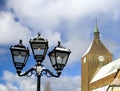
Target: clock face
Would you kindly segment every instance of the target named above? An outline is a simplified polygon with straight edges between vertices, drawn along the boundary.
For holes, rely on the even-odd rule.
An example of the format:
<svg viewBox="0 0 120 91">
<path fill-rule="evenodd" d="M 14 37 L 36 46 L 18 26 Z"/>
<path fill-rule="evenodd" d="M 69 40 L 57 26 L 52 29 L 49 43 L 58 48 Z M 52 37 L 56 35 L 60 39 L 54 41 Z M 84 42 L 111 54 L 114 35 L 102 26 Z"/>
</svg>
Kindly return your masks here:
<svg viewBox="0 0 120 91">
<path fill-rule="evenodd" d="M 101 63 L 102 62 L 104 61 L 104 56 L 99 56 L 98 59 Z"/>
<path fill-rule="evenodd" d="M 86 57 L 85 57 L 83 62 L 86 63 Z"/>
</svg>

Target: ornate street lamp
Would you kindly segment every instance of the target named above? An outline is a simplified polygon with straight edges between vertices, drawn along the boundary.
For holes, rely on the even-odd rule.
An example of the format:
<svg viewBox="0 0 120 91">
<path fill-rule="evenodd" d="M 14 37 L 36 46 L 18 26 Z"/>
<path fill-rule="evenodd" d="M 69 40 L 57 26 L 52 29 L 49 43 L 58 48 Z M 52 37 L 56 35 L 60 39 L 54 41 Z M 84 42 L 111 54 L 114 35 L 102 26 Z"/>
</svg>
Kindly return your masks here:
<svg viewBox="0 0 120 91">
<path fill-rule="evenodd" d="M 48 54 L 52 65 L 57 72 L 61 72 L 66 64 L 70 53 L 71 53 L 70 50 L 68 50 L 65 48 L 61 46 L 60 41 L 58 41 L 58 43 L 57 47 L 54 48 L 53 51 L 49 52 L 49 54 Z"/>
<path fill-rule="evenodd" d="M 48 41 L 43 38 L 41 38 L 39 33 L 38 32 L 38 37 L 33 39 L 33 41 L 31 38 L 29 42 L 31 47 L 34 58 L 36 60 L 36 64 L 31 68 L 25 72 L 23 73 L 21 73 L 21 71 L 25 66 L 29 56 L 29 49 L 25 47 L 22 43 L 22 40 L 20 40 L 19 44 L 14 46 L 11 46 L 10 48 L 13 61 L 15 67 L 17 71 L 18 76 L 26 76 L 30 77 L 31 75 L 35 73 L 37 76 L 37 91 L 40 91 L 40 81 L 41 75 L 42 77 L 44 73 L 47 77 L 59 77 L 61 74 L 61 72 L 66 65 L 66 64 L 68 60 L 69 54 L 70 56 L 71 51 L 66 49 L 66 48 L 61 46 L 60 42 L 58 42 L 58 45 L 48 54 L 52 65 L 54 69 L 55 69 L 57 74 L 54 74 L 49 70 L 43 67 L 42 63 L 45 58 L 48 48 Z M 36 72 L 33 72 L 34 71 Z"/>
<path fill-rule="evenodd" d="M 33 41 L 31 38 L 29 42 L 34 56 L 34 58 L 36 61 L 41 63 L 44 59 L 46 55 L 48 48 L 48 41 L 40 37 L 40 35 L 38 32 L 38 37 L 33 39 Z"/>
<path fill-rule="evenodd" d="M 29 56 L 29 52 L 28 48 L 27 48 L 22 44 L 22 40 L 20 40 L 18 45 L 13 46 L 15 47 L 11 46 L 10 48 L 11 52 L 14 65 L 16 68 L 18 75 L 22 72 L 21 71 L 26 64 L 27 60 Z"/>
</svg>

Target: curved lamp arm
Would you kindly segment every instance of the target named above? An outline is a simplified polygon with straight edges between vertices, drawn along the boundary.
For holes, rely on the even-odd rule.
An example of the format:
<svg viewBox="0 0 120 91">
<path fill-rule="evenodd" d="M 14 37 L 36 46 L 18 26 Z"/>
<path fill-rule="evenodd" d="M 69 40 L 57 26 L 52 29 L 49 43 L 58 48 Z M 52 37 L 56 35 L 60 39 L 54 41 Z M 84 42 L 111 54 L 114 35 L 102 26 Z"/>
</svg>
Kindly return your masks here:
<svg viewBox="0 0 120 91">
<path fill-rule="evenodd" d="M 36 67 L 35 69 L 34 67 L 30 69 L 24 73 L 21 73 L 21 71 L 17 71 L 18 76 L 29 76 L 27 77 L 33 76 L 31 75 L 35 73 L 32 71 L 36 71 Z"/>
<path fill-rule="evenodd" d="M 42 72 L 48 77 L 60 77 L 61 73 L 62 72 L 57 72 L 57 74 L 56 75 L 52 73 L 52 72 L 47 69 L 42 69 Z"/>
<path fill-rule="evenodd" d="M 60 77 L 61 73 L 62 72 L 57 72 L 57 74 L 54 74 L 49 70 L 45 68 L 42 68 L 41 73 L 40 71 L 40 76 L 43 76 L 44 74 L 48 77 Z M 37 74 L 38 76 L 37 71 L 38 70 L 34 67 L 33 67 L 27 71 L 23 73 L 20 72 L 22 71 L 17 71 L 18 76 L 28 76 L 29 77 L 33 75 L 33 74 Z M 34 73 L 35 70 L 36 73 Z"/>
</svg>

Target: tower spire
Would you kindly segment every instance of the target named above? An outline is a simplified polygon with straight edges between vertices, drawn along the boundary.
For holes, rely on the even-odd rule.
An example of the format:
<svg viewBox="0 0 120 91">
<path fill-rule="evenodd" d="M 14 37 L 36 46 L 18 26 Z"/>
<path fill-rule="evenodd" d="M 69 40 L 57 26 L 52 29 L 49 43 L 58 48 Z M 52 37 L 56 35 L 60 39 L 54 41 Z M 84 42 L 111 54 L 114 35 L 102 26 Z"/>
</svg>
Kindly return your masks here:
<svg viewBox="0 0 120 91">
<path fill-rule="evenodd" d="M 99 31 L 97 21 L 97 16 L 96 18 L 96 26 L 94 32 L 94 38 L 97 39 L 95 38 L 99 39 Z"/>
</svg>

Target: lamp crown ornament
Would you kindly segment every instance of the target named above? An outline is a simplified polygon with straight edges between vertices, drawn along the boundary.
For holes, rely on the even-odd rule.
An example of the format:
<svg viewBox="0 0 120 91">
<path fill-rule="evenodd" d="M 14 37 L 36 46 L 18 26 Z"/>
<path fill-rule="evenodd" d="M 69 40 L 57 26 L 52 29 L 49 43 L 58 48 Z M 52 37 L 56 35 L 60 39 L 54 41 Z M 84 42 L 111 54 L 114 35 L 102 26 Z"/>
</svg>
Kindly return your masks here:
<svg viewBox="0 0 120 91">
<path fill-rule="evenodd" d="M 58 43 L 57 47 L 62 48 L 64 47 L 61 46 L 61 42 L 59 40 Z"/>
<path fill-rule="evenodd" d="M 38 32 L 38 37 L 40 37 L 41 33 Z"/>
<path fill-rule="evenodd" d="M 42 34 L 38 32 L 37 40 L 39 40 L 41 35 Z"/>
<path fill-rule="evenodd" d="M 21 38 L 19 41 L 19 45 L 23 45 L 22 42 Z"/>
</svg>

